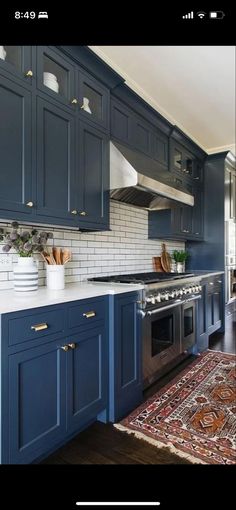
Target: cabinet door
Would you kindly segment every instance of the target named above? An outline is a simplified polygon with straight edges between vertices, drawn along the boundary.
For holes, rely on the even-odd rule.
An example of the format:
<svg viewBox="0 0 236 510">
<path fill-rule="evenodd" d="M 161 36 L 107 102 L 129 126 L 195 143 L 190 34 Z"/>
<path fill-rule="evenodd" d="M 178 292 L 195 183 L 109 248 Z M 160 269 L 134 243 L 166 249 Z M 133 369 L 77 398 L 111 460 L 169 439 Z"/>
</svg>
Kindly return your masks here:
<svg viewBox="0 0 236 510">
<path fill-rule="evenodd" d="M 109 139 L 105 134 L 87 124 L 79 122 L 79 170 L 77 187 L 78 191 L 78 202 L 79 226 L 87 228 L 93 227 L 99 230 L 99 226 L 104 227 L 108 227 L 109 217 Z"/>
<path fill-rule="evenodd" d="M 111 99 L 111 136 L 120 141 L 125 143 L 125 144 L 133 146 L 133 120 L 134 114 L 120 102 L 113 99 Z"/>
<path fill-rule="evenodd" d="M 153 156 L 155 160 L 164 165 L 167 167 L 168 163 L 168 137 L 158 132 L 153 130 L 152 134 L 153 152 Z"/>
<path fill-rule="evenodd" d="M 78 79 L 76 89 L 77 90 L 76 95 L 78 95 L 79 101 L 79 109 L 80 113 L 87 121 L 92 122 L 101 127 L 108 130 L 109 124 L 109 90 L 105 87 L 94 78 L 86 73 L 79 70 L 78 75 Z"/>
<path fill-rule="evenodd" d="M 105 409 L 107 404 L 107 370 L 108 358 L 107 335 L 103 326 L 84 331 L 83 333 L 74 334 L 70 338 L 68 343 L 75 344 L 75 348 L 71 348 L 67 354 L 67 421 L 68 433 L 78 429 L 88 422 L 96 417 L 98 413 Z"/>
<path fill-rule="evenodd" d="M 142 152 L 146 154 L 151 157 L 152 155 L 152 132 L 151 128 L 148 123 L 147 123 L 140 117 L 136 117 L 135 115 L 134 122 L 134 145 L 137 150 Z"/>
<path fill-rule="evenodd" d="M 3 441 L 3 461 L 9 463 L 28 463 L 49 450 L 64 436 L 66 428 L 65 401 L 66 353 L 60 348 L 59 341 L 23 351 L 9 356 L 9 368 L 8 385 L 9 391 L 4 398 L 9 399 L 9 447 L 7 442 Z M 9 460 L 7 459 L 9 451 Z"/>
<path fill-rule="evenodd" d="M 0 68 L 4 73 L 8 73 L 18 79 L 22 80 L 22 81 L 26 87 L 30 87 L 34 82 L 35 71 L 34 66 L 32 55 L 33 50 L 32 46 L 11 46 L 5 45 L 1 51 L 0 60 Z"/>
<path fill-rule="evenodd" d="M 236 174 L 235 174 L 232 172 L 230 172 L 230 198 L 229 203 L 230 201 L 229 208 L 229 218 L 235 220 L 236 218 Z"/>
<path fill-rule="evenodd" d="M 64 56 L 63 56 L 56 51 L 46 46 L 37 46 L 37 88 L 48 95 L 52 98 L 65 106 L 75 110 L 76 106 L 73 102 L 75 99 L 75 68 L 69 60 Z"/>
<path fill-rule="evenodd" d="M 193 167 L 193 175 L 192 173 L 193 180 L 197 181 L 195 182 L 197 183 L 201 183 L 203 179 L 203 164 L 200 160 L 196 159 L 195 159 Z"/>
<path fill-rule="evenodd" d="M 31 173 L 32 169 L 31 152 L 31 92 L 7 79 L 1 77 L 0 84 L 0 114 L 1 118 L 0 125 L 0 154 L 1 160 L 0 183 L 0 210 L 4 211 L 4 217 L 17 218 L 17 213 L 22 213 L 26 216 L 32 214 L 32 208 L 26 204 L 33 200 L 31 185 Z"/>
<path fill-rule="evenodd" d="M 127 296 L 116 296 L 114 306 L 114 334 L 111 346 L 110 371 L 111 378 L 110 413 L 110 420 L 115 421 L 119 419 L 137 406 L 142 401 L 142 378 L 141 341 L 141 327 L 140 316 L 138 313 L 138 302 L 140 298 L 137 292 Z"/>
<path fill-rule="evenodd" d="M 192 233 L 194 237 L 201 239 L 203 239 L 204 219 L 204 201 L 203 190 L 199 188 L 200 189 L 195 189 L 194 194 L 194 205 L 192 211 Z"/>
<path fill-rule="evenodd" d="M 192 224 L 193 212 L 192 207 L 188 206 L 183 206 L 182 208 L 181 206 L 180 217 L 181 233 L 184 234 L 186 234 L 186 237 L 192 233 Z"/>
<path fill-rule="evenodd" d="M 64 220 L 69 224 L 73 225 L 75 216 L 72 212 L 75 208 L 75 124 L 75 120 L 73 115 L 38 97 L 37 110 L 37 189 L 37 214 L 43 217 L 48 217 L 52 223 L 54 218 Z"/>
<path fill-rule="evenodd" d="M 201 299 L 199 299 L 197 303 L 198 309 L 198 316 L 197 314 L 198 319 L 196 323 L 197 327 L 197 348 L 198 352 L 202 352 L 208 348 L 208 335 L 207 318 L 206 314 L 207 308 L 207 283 L 202 283 L 202 295 Z"/>
</svg>

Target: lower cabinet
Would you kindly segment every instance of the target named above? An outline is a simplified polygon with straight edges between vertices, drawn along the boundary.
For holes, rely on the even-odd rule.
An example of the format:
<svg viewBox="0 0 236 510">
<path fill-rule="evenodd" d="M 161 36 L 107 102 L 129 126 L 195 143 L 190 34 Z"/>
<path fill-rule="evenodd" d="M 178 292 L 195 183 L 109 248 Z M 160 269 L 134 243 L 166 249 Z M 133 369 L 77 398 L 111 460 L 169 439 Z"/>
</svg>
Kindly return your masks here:
<svg viewBox="0 0 236 510">
<path fill-rule="evenodd" d="M 107 313 L 107 298 L 98 298 L 78 302 L 84 310 L 89 310 L 93 304 L 93 313 L 95 317 L 88 319 L 88 323 L 78 328 L 70 328 L 69 315 L 71 304 L 60 307 L 60 313 L 65 312 L 67 317 L 65 330 L 55 340 L 55 334 L 36 337 L 29 341 L 26 335 L 29 325 L 25 319 L 29 314 L 31 325 L 39 322 L 42 307 L 38 309 L 36 314 L 29 310 L 15 314 L 8 314 L 3 318 L 2 335 L 1 404 L 1 462 L 7 464 L 21 464 L 30 463 L 49 453 L 78 432 L 98 419 L 104 419 L 108 405 L 108 356 Z M 25 331 L 25 337 L 21 344 L 12 346 L 7 333 L 9 325 L 16 315 L 24 321 Z M 53 330 L 52 319 L 49 314 L 50 310 L 59 308 L 55 306 L 46 308 L 48 314 L 47 321 L 47 328 Z M 96 320 L 96 305 L 99 309 L 102 320 Z"/>
<path fill-rule="evenodd" d="M 114 422 L 120 419 L 131 411 L 141 403 L 142 399 L 142 372 L 141 339 L 141 321 L 139 313 L 139 305 L 140 297 L 138 292 L 134 292 L 123 295 L 110 296 L 110 323 L 109 356 L 110 385 L 109 398 L 109 420 Z"/>
<path fill-rule="evenodd" d="M 202 287 L 202 299 L 198 300 L 197 340 L 197 349 L 199 353 L 207 349 L 209 344 L 209 336 L 216 331 L 224 326 L 224 310 L 223 287 L 223 275 L 219 275 L 203 279 L 201 283 Z"/>
<path fill-rule="evenodd" d="M 210 335 L 221 327 L 223 323 L 223 282 L 222 278 L 217 277 L 215 278 L 210 278 L 208 282 L 207 291 L 207 319 L 208 335 Z"/>
</svg>

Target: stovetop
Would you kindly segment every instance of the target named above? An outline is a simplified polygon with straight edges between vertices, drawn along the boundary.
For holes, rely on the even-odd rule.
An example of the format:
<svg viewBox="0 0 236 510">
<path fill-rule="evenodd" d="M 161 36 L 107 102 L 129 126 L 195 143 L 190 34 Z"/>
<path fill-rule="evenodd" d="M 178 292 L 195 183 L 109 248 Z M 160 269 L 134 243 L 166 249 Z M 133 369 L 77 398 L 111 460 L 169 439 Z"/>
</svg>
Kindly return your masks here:
<svg viewBox="0 0 236 510">
<path fill-rule="evenodd" d="M 195 275 L 191 273 L 175 273 L 149 272 L 144 273 L 137 273 L 129 274 L 113 275 L 100 277 L 90 278 L 89 281 L 105 282 L 124 283 L 129 283 L 134 284 L 136 283 L 149 284 L 157 282 L 166 281 L 176 280 L 193 276 Z"/>
</svg>

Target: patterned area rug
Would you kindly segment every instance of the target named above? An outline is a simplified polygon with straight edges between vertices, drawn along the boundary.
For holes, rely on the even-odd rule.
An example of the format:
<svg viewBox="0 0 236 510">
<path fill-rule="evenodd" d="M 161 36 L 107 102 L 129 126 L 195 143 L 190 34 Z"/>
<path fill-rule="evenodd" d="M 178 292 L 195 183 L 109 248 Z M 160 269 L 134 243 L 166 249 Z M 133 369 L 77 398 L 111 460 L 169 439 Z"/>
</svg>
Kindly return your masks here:
<svg viewBox="0 0 236 510">
<path fill-rule="evenodd" d="M 119 423 L 114 425 L 118 429 L 134 435 L 149 442 L 158 447 L 167 447 L 171 451 L 179 456 L 184 457 L 193 463 L 208 464 L 236 464 L 236 446 L 235 442 L 236 422 L 236 355 L 211 351 L 207 351 L 201 355 L 173 380 Z"/>
</svg>

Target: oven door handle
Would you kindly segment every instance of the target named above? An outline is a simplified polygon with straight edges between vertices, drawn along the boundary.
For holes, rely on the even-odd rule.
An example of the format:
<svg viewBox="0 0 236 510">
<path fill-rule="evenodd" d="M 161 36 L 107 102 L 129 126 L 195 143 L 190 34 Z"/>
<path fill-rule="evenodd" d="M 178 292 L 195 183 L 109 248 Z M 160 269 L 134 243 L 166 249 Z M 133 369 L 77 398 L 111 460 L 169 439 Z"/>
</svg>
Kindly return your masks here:
<svg viewBox="0 0 236 510">
<path fill-rule="evenodd" d="M 183 303 L 188 303 L 192 301 L 194 301 L 200 299 L 201 299 L 201 295 L 197 295 L 195 296 L 194 296 L 191 298 L 184 300 Z"/>
<path fill-rule="evenodd" d="M 154 314 L 165 311 L 166 310 L 174 308 L 178 306 L 180 306 L 181 302 L 182 303 L 184 302 L 179 299 L 179 300 L 173 304 L 165 306 L 166 307 L 161 307 L 157 309 L 150 311 L 146 312 L 147 317 L 148 316 L 152 316 Z"/>
</svg>

